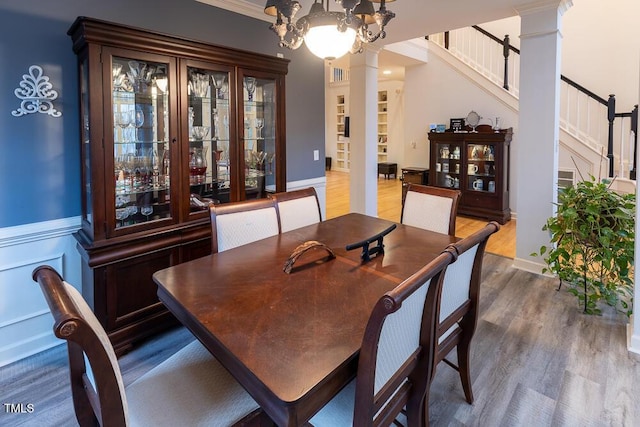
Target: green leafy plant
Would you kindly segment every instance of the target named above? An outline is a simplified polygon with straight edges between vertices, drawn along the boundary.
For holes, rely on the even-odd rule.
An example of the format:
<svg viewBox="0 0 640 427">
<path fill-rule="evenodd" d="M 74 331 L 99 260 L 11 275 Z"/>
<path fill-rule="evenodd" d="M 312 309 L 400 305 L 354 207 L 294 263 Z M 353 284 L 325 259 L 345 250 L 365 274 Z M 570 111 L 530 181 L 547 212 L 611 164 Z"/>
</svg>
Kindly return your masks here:
<svg viewBox="0 0 640 427">
<path fill-rule="evenodd" d="M 556 215 L 548 219 L 542 229 L 550 232 L 551 246 L 543 246 L 532 256 L 543 256 L 547 266 L 542 273 L 551 272 L 560 278 L 560 286 L 565 282 L 569 287 L 569 292 L 576 296 L 584 306 L 584 312 L 590 314 L 601 314 L 599 303 L 604 302 L 629 316 L 632 311 L 635 232 L 635 194 L 620 194 L 612 191 L 606 183 L 596 181 L 594 177 L 584 180 L 575 185 L 564 189 L 559 193 Z"/>
</svg>

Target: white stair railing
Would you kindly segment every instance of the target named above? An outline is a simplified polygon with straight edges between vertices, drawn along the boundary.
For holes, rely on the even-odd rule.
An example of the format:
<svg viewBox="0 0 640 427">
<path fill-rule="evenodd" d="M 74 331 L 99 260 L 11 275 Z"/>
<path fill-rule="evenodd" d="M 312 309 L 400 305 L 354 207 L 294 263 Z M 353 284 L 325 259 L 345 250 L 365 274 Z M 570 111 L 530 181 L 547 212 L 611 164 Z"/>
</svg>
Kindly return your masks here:
<svg viewBox="0 0 640 427">
<path fill-rule="evenodd" d="M 519 79 L 520 59 L 519 50 L 509 45 L 508 36 L 501 40 L 476 26 L 453 30 L 448 32 L 429 35 L 429 41 L 438 45 L 498 86 L 502 87 L 517 98 L 519 97 Z M 581 142 L 602 157 L 604 163 L 608 165 L 609 159 L 607 155 L 609 130 L 610 126 L 608 115 L 610 101 L 596 95 L 562 75 L 560 87 L 560 128 Z M 632 125 L 632 113 L 619 113 L 614 116 L 620 119 L 613 126 L 613 151 L 612 156 L 614 175 L 626 178 L 631 177 L 635 179 L 633 159 L 635 134 Z"/>
</svg>

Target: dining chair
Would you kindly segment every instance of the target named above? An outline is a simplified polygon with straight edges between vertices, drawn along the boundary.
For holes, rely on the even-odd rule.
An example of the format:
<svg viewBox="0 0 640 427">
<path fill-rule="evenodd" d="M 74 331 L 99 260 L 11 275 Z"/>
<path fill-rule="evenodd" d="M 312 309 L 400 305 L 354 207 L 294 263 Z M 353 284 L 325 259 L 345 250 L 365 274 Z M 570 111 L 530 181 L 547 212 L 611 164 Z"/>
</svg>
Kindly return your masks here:
<svg viewBox="0 0 640 427">
<path fill-rule="evenodd" d="M 268 197 L 274 199 L 280 222 L 281 232 L 285 232 L 320 222 L 322 220 L 320 206 L 315 188 L 310 187 L 302 189 L 272 194 Z"/>
<path fill-rule="evenodd" d="M 212 253 L 220 252 L 230 249 L 272 236 L 276 235 L 280 232 L 278 217 L 274 202 L 270 199 L 256 199 L 252 200 L 210 206 L 210 214 L 212 233 Z"/>
<path fill-rule="evenodd" d="M 435 365 L 442 361 L 459 372 L 466 400 L 471 404 L 474 400 L 472 391 L 469 366 L 470 346 L 476 327 L 478 315 L 478 303 L 484 253 L 489 237 L 500 229 L 500 224 L 492 221 L 475 233 L 452 244 L 447 248 L 454 252 L 457 259 L 449 265 L 444 275 L 442 298 L 437 336 L 438 340 Z M 457 346 L 457 366 L 445 358 Z"/>
<path fill-rule="evenodd" d="M 358 363 L 357 376 L 317 413 L 309 422 L 315 427 L 332 426 L 389 426 L 406 407 L 406 418 L 409 427 L 424 425 L 424 395 L 431 381 L 436 340 L 436 331 L 443 274 L 453 257 L 453 250 L 442 253 L 434 260 L 380 298 L 373 308 L 365 329 Z"/>
<path fill-rule="evenodd" d="M 199 341 L 192 342 L 136 380 L 125 388 L 116 356 L 107 334 L 78 290 L 68 283 L 51 266 L 40 266 L 33 271 L 33 279 L 39 283 L 54 318 L 54 332 L 57 337 L 67 341 L 72 395 L 77 420 L 80 426 L 172 426 L 183 425 L 187 426 L 206 425 L 228 426 L 254 416 L 259 406 Z"/>
<path fill-rule="evenodd" d="M 409 183 L 402 209 L 401 216 L 401 223 L 445 234 L 454 235 L 456 218 L 459 201 L 462 193 L 458 190 Z"/>
</svg>

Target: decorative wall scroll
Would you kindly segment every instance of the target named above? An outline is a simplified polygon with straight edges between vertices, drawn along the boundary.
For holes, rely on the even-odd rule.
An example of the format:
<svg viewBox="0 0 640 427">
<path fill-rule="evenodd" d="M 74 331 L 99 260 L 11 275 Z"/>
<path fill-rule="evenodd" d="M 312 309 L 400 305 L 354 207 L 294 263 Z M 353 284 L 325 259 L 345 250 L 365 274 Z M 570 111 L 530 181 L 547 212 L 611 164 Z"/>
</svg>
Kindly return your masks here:
<svg viewBox="0 0 640 427">
<path fill-rule="evenodd" d="M 18 117 L 29 114 L 36 113 L 44 113 L 54 117 L 59 117 L 63 114 L 54 108 L 53 102 L 58 96 L 57 91 L 53 90 L 53 86 L 49 81 L 49 77 L 44 75 L 43 70 L 40 66 L 36 65 L 29 66 L 29 74 L 24 74 L 18 88 L 16 88 L 14 92 L 17 98 L 22 100 L 19 109 L 12 111 L 12 115 Z"/>
</svg>

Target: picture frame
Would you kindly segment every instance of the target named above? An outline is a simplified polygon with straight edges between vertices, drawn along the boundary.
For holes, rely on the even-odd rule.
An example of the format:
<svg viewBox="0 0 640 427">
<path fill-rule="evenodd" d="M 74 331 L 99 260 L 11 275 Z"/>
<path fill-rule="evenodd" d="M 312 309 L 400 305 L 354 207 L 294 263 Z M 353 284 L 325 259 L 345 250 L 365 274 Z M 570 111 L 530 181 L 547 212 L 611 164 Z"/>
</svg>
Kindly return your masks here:
<svg viewBox="0 0 640 427">
<path fill-rule="evenodd" d="M 465 119 L 463 118 L 450 118 L 450 129 L 454 132 L 461 132 L 465 127 Z"/>
</svg>

